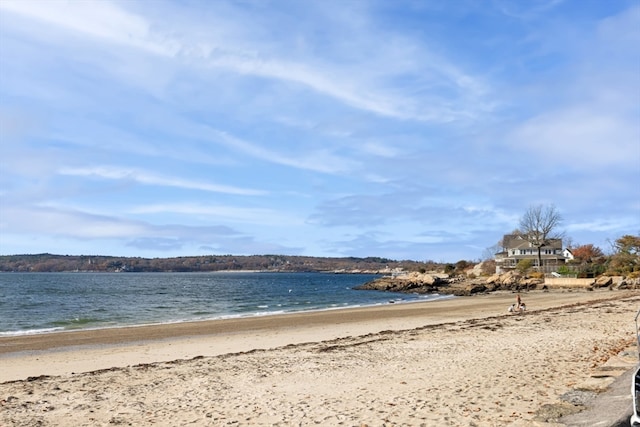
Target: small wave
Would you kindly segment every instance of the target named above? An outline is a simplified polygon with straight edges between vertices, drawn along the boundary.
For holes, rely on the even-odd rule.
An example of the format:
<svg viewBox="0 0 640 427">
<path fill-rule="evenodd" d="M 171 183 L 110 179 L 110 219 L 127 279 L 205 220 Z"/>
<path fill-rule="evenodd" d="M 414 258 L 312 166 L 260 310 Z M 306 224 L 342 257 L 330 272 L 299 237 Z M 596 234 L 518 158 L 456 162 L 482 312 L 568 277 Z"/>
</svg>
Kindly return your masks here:
<svg viewBox="0 0 640 427">
<path fill-rule="evenodd" d="M 29 335 L 42 334 L 65 330 L 64 328 L 58 327 L 53 328 L 34 329 L 30 330 L 12 331 L 8 331 L 0 332 L 0 336 L 4 337 L 19 336 Z"/>
<path fill-rule="evenodd" d="M 258 312 L 252 313 L 249 315 L 254 316 L 268 316 L 272 315 L 283 314 L 287 313 L 286 311 L 282 310 L 280 311 L 261 312 Z"/>
<path fill-rule="evenodd" d="M 53 325 L 57 327 L 72 328 L 81 328 L 84 326 L 94 323 L 99 323 L 103 322 L 103 319 L 94 318 L 88 317 L 76 317 L 71 319 L 65 320 L 60 320 L 49 322 Z"/>
</svg>

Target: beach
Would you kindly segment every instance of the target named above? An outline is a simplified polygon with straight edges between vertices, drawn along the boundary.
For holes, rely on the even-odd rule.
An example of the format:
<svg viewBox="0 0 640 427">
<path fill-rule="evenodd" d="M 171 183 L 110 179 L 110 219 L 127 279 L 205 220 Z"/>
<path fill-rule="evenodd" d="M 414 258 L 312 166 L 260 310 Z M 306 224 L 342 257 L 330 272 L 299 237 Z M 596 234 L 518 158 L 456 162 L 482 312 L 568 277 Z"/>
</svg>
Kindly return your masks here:
<svg viewBox="0 0 640 427">
<path fill-rule="evenodd" d="M 640 294 L 636 291 L 553 290 L 521 293 L 528 310 L 523 314 L 507 312 L 517 295 L 505 292 L 427 302 L 234 319 L 5 337 L 0 337 L 0 425 L 173 425 L 322 425 L 369 426 L 391 425 L 564 426 L 558 416 L 580 409 L 575 400 L 568 402 L 566 396 L 577 391 L 597 393 L 637 363 L 634 317 L 640 305 Z"/>
</svg>

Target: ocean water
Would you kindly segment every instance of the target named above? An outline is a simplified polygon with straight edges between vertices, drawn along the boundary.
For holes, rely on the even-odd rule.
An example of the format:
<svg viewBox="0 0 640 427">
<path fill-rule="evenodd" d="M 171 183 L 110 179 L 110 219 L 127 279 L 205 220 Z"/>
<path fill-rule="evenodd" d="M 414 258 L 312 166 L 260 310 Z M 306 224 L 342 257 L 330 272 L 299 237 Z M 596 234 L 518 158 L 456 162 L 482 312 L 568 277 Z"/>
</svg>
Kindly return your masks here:
<svg viewBox="0 0 640 427">
<path fill-rule="evenodd" d="M 7 336 L 79 329 L 90 329 L 251 316 L 258 316 L 316 310 L 325 310 L 443 298 L 438 295 L 419 295 L 357 290 L 352 288 L 378 277 L 373 275 L 358 274 L 296 273 L 216 273 L 0 273 L 0 336 Z"/>
</svg>

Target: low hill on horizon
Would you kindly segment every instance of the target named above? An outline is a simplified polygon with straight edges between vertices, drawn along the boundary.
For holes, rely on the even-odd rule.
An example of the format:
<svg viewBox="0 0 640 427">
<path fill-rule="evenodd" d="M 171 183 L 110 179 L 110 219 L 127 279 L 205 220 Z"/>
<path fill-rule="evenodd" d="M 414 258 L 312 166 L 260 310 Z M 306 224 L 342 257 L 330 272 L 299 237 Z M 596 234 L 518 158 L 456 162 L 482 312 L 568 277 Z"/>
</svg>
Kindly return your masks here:
<svg viewBox="0 0 640 427">
<path fill-rule="evenodd" d="M 159 258 L 125 257 L 92 255 L 58 255 L 46 253 L 42 254 L 10 255 L 0 256 L 0 272 L 195 272 L 240 271 L 309 272 L 381 272 L 399 269 L 407 271 L 432 270 L 443 266 L 433 262 L 421 262 L 408 260 L 400 261 L 377 257 L 358 258 L 354 257 L 321 257 L 278 255 L 255 255 L 247 256 L 225 255 L 212 255 Z"/>
</svg>

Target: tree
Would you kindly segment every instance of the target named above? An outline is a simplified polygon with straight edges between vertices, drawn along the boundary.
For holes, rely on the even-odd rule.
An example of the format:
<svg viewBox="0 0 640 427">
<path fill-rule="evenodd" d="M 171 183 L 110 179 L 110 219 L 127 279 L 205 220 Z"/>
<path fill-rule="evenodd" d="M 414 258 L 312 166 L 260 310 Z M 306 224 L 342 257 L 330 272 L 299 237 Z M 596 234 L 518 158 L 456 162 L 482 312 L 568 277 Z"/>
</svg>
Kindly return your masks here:
<svg viewBox="0 0 640 427">
<path fill-rule="evenodd" d="M 525 275 L 530 268 L 532 267 L 532 263 L 531 259 L 522 259 L 517 263 L 516 268 L 521 274 Z"/>
<path fill-rule="evenodd" d="M 624 235 L 616 240 L 614 245 L 615 253 L 610 257 L 609 268 L 611 273 L 616 274 L 629 275 L 631 274 L 635 276 L 639 274 L 640 270 L 640 236 Z"/>
<path fill-rule="evenodd" d="M 625 235 L 615 240 L 615 246 L 618 252 L 625 253 L 631 255 L 640 255 L 640 236 Z"/>
<path fill-rule="evenodd" d="M 469 268 L 473 267 L 474 264 L 468 261 L 464 260 L 460 260 L 455 264 L 455 268 L 454 273 L 459 274 L 464 274 L 464 271 Z"/>
<path fill-rule="evenodd" d="M 506 235 L 497 242 L 492 246 L 485 249 L 483 253 L 483 260 L 491 260 L 495 259 L 496 254 L 507 251 L 508 241 L 507 236 L 512 236 L 522 235 L 518 229 L 514 229 L 509 235 Z"/>
<path fill-rule="evenodd" d="M 534 205 L 529 207 L 520 220 L 519 226 L 520 236 L 527 241 L 533 246 L 537 248 L 538 266 L 542 266 L 541 248 L 549 244 L 553 240 L 559 239 L 562 235 L 557 230 L 562 221 L 562 218 L 558 210 L 552 205 L 545 206 L 541 205 Z"/>
<path fill-rule="evenodd" d="M 591 263 L 595 260 L 604 256 L 603 251 L 598 247 L 591 244 L 587 244 L 579 246 L 572 250 L 573 255 L 578 262 L 587 263 Z"/>
<path fill-rule="evenodd" d="M 492 260 L 495 258 L 496 254 L 502 251 L 503 247 L 500 242 L 498 242 L 492 246 L 487 248 L 483 251 L 482 258 L 483 261 Z"/>
</svg>

